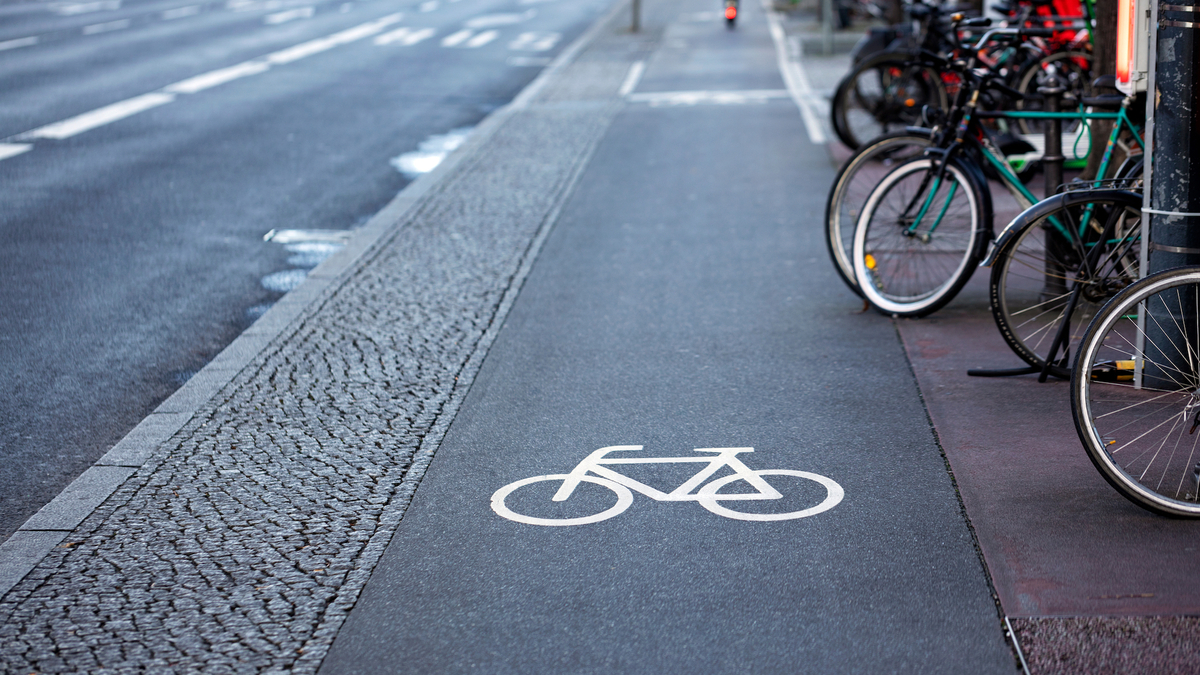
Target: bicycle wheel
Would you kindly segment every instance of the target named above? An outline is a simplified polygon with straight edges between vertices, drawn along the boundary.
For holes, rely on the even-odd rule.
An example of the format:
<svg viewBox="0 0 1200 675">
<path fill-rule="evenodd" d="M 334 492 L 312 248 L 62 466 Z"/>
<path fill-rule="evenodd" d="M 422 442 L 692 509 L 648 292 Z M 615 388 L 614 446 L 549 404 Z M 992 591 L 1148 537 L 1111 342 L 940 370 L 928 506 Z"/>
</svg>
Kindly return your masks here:
<svg viewBox="0 0 1200 675">
<path fill-rule="evenodd" d="M 630 490 L 624 486 L 603 478 L 591 476 L 582 476 L 581 481 L 606 487 L 617 495 L 617 502 L 612 507 L 591 515 L 561 518 L 529 516 L 515 512 L 507 506 L 506 501 L 510 494 L 522 487 L 535 483 L 547 481 L 566 481 L 570 474 L 556 474 L 531 477 L 508 484 L 495 492 L 491 499 L 491 507 L 497 515 L 516 522 L 527 524 L 547 526 L 568 526 L 595 523 L 620 514 L 632 504 L 633 496 Z"/>
<path fill-rule="evenodd" d="M 721 488 L 733 482 L 743 480 L 739 475 L 733 474 L 707 483 L 697 492 L 699 504 L 714 514 L 737 520 L 764 522 L 796 519 L 815 515 L 831 509 L 844 499 L 844 491 L 838 483 L 824 476 L 808 472 L 789 470 L 762 470 L 752 472 L 759 476 L 793 476 L 817 483 L 825 489 L 825 497 L 815 505 L 801 510 L 781 513 L 767 512 L 749 512 L 735 511 L 720 504 L 724 501 L 761 502 L 766 501 L 758 493 L 719 493 Z"/>
<path fill-rule="evenodd" d="M 1093 464 L 1118 492 L 1143 508 L 1165 515 L 1200 518 L 1200 433 L 1196 433 L 1200 415 L 1200 267 L 1174 269 L 1149 276 L 1122 291 L 1100 310 L 1085 334 L 1072 376 L 1072 410 L 1077 432 Z"/>
<path fill-rule="evenodd" d="M 915 129 L 880 137 L 864 145 L 839 170 L 826 201 L 825 217 L 827 250 L 839 276 L 857 294 L 862 295 L 855 280 L 850 254 L 852 248 L 855 224 L 869 195 L 887 173 L 903 162 L 918 157 L 931 143 L 929 131 Z"/>
<path fill-rule="evenodd" d="M 1091 73 L 1091 55 L 1086 52 L 1069 51 L 1049 54 L 1025 67 L 1018 81 L 1016 89 L 1023 94 L 1036 95 L 1039 87 L 1047 83 L 1052 68 L 1057 70 L 1059 77 L 1063 79 L 1067 90 L 1078 99 L 1094 95 Z M 1021 119 L 1017 121 L 1021 133 L 1028 135 L 1044 134 L 1045 122 L 1031 119 Z M 1042 109 L 1042 103 L 1036 99 L 1015 101 L 1016 110 L 1038 111 Z M 1064 135 L 1070 134 L 1074 136 L 1082 123 L 1080 120 L 1063 120 L 1062 129 Z M 1070 153 L 1071 147 L 1064 142 L 1064 150 Z"/>
<path fill-rule="evenodd" d="M 911 61 L 908 52 L 883 52 L 862 61 L 839 83 L 831 104 L 832 123 L 837 136 L 848 148 L 857 149 L 865 142 L 883 134 L 919 124 L 922 108 L 926 105 L 946 109 L 949 104 L 949 98 L 940 73 L 930 68 Z"/>
<path fill-rule="evenodd" d="M 984 209 L 984 191 L 974 173 L 956 159 L 946 162 L 923 157 L 902 165 L 889 174 L 870 195 L 856 226 L 852 258 L 857 282 L 869 303 L 882 313 L 916 318 L 932 313 L 950 301 L 969 279 L 980 257 L 990 231 L 990 209 Z"/>
<path fill-rule="evenodd" d="M 1105 302 L 1138 279 L 1142 196 L 1133 193 L 1107 190 L 1094 193 L 1065 194 L 1054 198 L 1059 208 L 1036 212 L 1010 240 L 1005 233 L 990 278 L 991 309 L 999 331 L 1012 350 L 1028 364 L 1042 369 L 1065 321 L 1069 322 L 1048 373 L 1063 380 L 1070 376 L 1070 359 L 1089 323 Z M 1074 307 L 1069 307 L 1074 293 Z"/>
</svg>

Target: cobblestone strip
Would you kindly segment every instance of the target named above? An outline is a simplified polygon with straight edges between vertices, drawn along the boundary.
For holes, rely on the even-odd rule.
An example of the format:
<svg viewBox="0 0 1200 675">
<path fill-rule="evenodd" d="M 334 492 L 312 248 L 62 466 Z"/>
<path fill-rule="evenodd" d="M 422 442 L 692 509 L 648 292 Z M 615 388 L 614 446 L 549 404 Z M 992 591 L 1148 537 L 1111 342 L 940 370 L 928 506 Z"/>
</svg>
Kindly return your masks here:
<svg viewBox="0 0 1200 675">
<path fill-rule="evenodd" d="M 563 105 L 562 88 L 551 86 L 509 119 L 346 278 L 335 285 L 280 339 L 256 358 L 0 601 L 0 672 L 197 672 L 314 672 L 396 526 L 419 477 L 446 429 L 541 242 L 584 164 L 621 104 L 614 99 L 630 55 L 627 45 L 619 58 L 583 56 L 560 77 L 577 89 L 583 74 L 608 98 Z"/>
</svg>

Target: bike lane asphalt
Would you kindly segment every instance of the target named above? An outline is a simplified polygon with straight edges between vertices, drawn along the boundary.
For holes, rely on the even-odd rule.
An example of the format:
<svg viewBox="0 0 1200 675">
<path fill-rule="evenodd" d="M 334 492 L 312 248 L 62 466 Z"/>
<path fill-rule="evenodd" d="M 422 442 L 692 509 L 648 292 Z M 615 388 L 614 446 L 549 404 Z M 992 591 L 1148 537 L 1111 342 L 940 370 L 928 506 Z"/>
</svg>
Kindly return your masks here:
<svg viewBox="0 0 1200 675">
<path fill-rule="evenodd" d="M 324 673 L 381 672 L 1010 672 L 1016 667 L 980 558 L 895 329 L 887 322 L 862 323 L 826 261 L 818 221 L 832 173 L 823 148 L 810 144 L 794 103 L 786 99 L 765 17 L 757 6 L 744 5 L 737 29 L 728 32 L 711 2 L 671 0 L 646 19 L 648 55 L 593 48 L 593 62 L 646 60 L 646 73 L 588 161 L 387 550 L 321 666 Z M 637 492 L 627 510 L 601 522 L 553 528 L 504 519 L 490 507 L 496 490 L 529 477 L 568 473 L 598 447 L 640 445 L 636 458 L 698 456 L 694 448 L 754 448 L 738 455 L 750 469 L 812 472 L 836 482 L 845 492 L 841 503 L 815 516 L 772 522 L 737 520 L 710 513 L 695 501 L 657 501 Z M 557 484 L 545 482 L 515 490 L 504 502 L 512 510 L 542 518 L 581 517 L 613 506 L 612 492 L 588 482 L 561 505 L 549 501 Z M 757 513 L 791 512 L 825 500 L 827 489 L 795 475 L 766 475 L 786 497 L 775 502 L 721 501 L 725 507 Z M 610 467 L 668 493 L 694 475 L 700 464 L 647 464 Z M 592 101 L 543 101 L 537 105 L 614 105 L 616 92 Z M 750 96 L 694 93 L 752 89 Z"/>
</svg>

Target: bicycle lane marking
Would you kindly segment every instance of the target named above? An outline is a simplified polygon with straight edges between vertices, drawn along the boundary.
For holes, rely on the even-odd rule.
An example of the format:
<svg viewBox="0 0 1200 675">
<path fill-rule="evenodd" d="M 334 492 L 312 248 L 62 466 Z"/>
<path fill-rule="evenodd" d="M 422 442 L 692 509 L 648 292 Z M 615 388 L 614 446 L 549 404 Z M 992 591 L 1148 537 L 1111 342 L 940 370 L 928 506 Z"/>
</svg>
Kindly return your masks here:
<svg viewBox="0 0 1200 675">
<path fill-rule="evenodd" d="M 844 490 L 836 481 L 816 473 L 785 469 L 752 470 L 735 457 L 739 453 L 752 452 L 754 448 L 695 448 L 696 452 L 717 452 L 717 456 L 606 458 L 610 451 L 641 451 L 643 446 L 608 446 L 591 453 L 569 474 L 550 474 L 518 480 L 499 489 L 491 497 L 491 508 L 499 516 L 520 523 L 544 526 L 572 526 L 596 523 L 623 513 L 633 502 L 632 490 L 658 501 L 695 501 L 714 514 L 737 520 L 756 522 L 771 522 L 809 517 L 832 509 L 844 500 Z M 560 502 L 569 499 L 581 481 L 606 487 L 617 494 L 617 504 L 594 515 L 569 518 L 547 518 L 530 516 L 513 511 L 506 503 L 507 497 L 520 488 L 535 483 L 556 480 L 564 482 L 551 501 Z M 816 505 L 799 511 L 780 513 L 757 513 L 736 511 L 721 505 L 721 501 L 759 501 L 780 499 L 784 496 L 762 478 L 767 475 L 792 476 L 815 482 L 826 489 L 826 497 Z M 696 474 L 670 493 L 664 493 L 603 465 L 668 464 L 672 463 L 707 463 Z M 740 479 L 749 484 L 758 492 L 720 493 L 720 489 Z M 704 483 L 723 468 L 732 469 L 735 473 Z"/>
</svg>

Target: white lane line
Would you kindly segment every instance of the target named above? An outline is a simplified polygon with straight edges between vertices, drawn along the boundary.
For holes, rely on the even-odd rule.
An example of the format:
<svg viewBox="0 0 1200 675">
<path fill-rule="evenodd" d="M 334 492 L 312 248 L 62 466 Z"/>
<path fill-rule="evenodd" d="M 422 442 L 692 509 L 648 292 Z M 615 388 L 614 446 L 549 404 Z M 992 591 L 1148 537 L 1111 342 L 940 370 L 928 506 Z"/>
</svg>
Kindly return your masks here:
<svg viewBox="0 0 1200 675">
<path fill-rule="evenodd" d="M 441 45 L 444 47 L 455 47 L 468 39 L 473 35 L 473 31 L 468 29 L 463 29 L 444 37 L 441 41 Z"/>
<path fill-rule="evenodd" d="M 426 28 L 415 30 L 409 27 L 403 27 L 398 29 L 385 33 L 374 38 L 374 44 L 382 46 L 398 42 L 403 46 L 411 46 L 431 37 L 436 33 L 435 29 L 431 28 Z"/>
<path fill-rule="evenodd" d="M 700 104 L 733 105 L 765 103 L 770 100 L 785 99 L 789 98 L 789 92 L 785 90 L 741 90 L 725 91 L 702 90 L 698 91 L 656 92 L 629 94 L 627 99 L 632 102 L 647 103 L 653 106 L 696 105 Z"/>
<path fill-rule="evenodd" d="M 766 11 L 771 35 L 776 49 L 778 66 L 788 91 L 799 110 L 810 140 L 815 145 L 823 145 L 828 141 L 824 128 L 815 110 L 814 100 L 816 96 L 800 61 L 789 58 L 785 34 L 778 15 L 769 5 L 767 0 L 763 0 L 763 6 Z"/>
<path fill-rule="evenodd" d="M 485 31 L 473 37 L 464 44 L 464 47 L 469 48 L 476 48 L 481 47 L 495 40 L 499 35 L 499 31 L 495 30 L 488 30 L 490 31 Z"/>
<path fill-rule="evenodd" d="M 102 0 L 100 1 L 77 3 L 64 3 L 54 6 L 54 11 L 61 16 L 68 16 L 99 11 L 107 11 L 116 10 L 120 8 L 121 4 L 120 0 Z"/>
<path fill-rule="evenodd" d="M 239 78 L 264 72 L 272 65 L 290 63 L 319 52 L 377 34 L 401 19 L 402 15 L 397 13 L 331 35 L 270 54 L 263 58 L 202 74 L 170 85 L 162 90 L 127 99 L 65 120 L 46 125 L 13 137 L 20 140 L 45 139 L 65 139 L 95 128 L 174 101 L 177 95 L 194 93 Z"/>
<path fill-rule="evenodd" d="M 537 13 L 533 8 L 522 13 L 508 13 L 484 15 L 469 20 L 464 24 L 466 28 L 478 29 L 517 24 L 526 21 L 535 17 Z"/>
<path fill-rule="evenodd" d="M 633 92 L 640 80 L 644 72 L 646 64 L 644 60 L 640 60 L 632 64 L 628 73 L 618 92 L 618 96 L 623 97 L 629 96 Z"/>
<path fill-rule="evenodd" d="M 230 67 L 212 71 L 175 83 L 164 88 L 164 92 L 172 93 L 191 94 L 241 78 L 262 73 L 270 68 L 270 64 L 263 61 L 248 61 Z"/>
<path fill-rule="evenodd" d="M 380 33 L 388 26 L 398 22 L 403 18 L 403 13 L 396 13 L 375 21 L 352 28 L 326 37 L 320 38 L 269 54 L 266 58 L 271 64 L 278 65 L 289 63 L 338 46 Z"/>
<path fill-rule="evenodd" d="M 161 15 L 162 20 L 168 21 L 193 16 L 199 14 L 203 8 L 199 5 L 192 5 L 164 11 Z"/>
<path fill-rule="evenodd" d="M 2 160 L 22 154 L 33 148 L 32 144 L 22 144 L 0 143 L 0 160 Z"/>
<path fill-rule="evenodd" d="M 274 25 L 300 19 L 312 18 L 315 13 L 315 8 L 311 6 L 307 6 L 266 15 L 263 20 L 264 24 L 269 25 Z"/>
<path fill-rule="evenodd" d="M 4 41 L 0 41 L 0 51 L 3 51 L 37 44 L 39 39 L 37 36 L 31 36 L 29 37 L 13 39 Z"/>
<path fill-rule="evenodd" d="M 419 11 L 424 12 L 431 12 L 436 10 L 439 8 L 439 4 L 438 0 L 428 0 L 422 3 L 419 7 Z"/>
<path fill-rule="evenodd" d="M 65 139 L 92 129 L 171 102 L 176 98 L 174 94 L 155 92 L 135 97 L 116 103 L 58 122 L 50 124 L 20 135 L 20 139 L 34 139 L 38 138 L 55 139 Z"/>
<path fill-rule="evenodd" d="M 561 34 L 556 32 L 524 32 L 509 44 L 508 48 L 512 50 L 523 51 L 547 51 L 553 48 L 561 38 Z"/>
<path fill-rule="evenodd" d="M 84 26 L 81 32 L 85 35 L 89 35 L 122 30 L 129 27 L 132 23 L 130 19 L 123 19 L 114 21 Z"/>
</svg>

